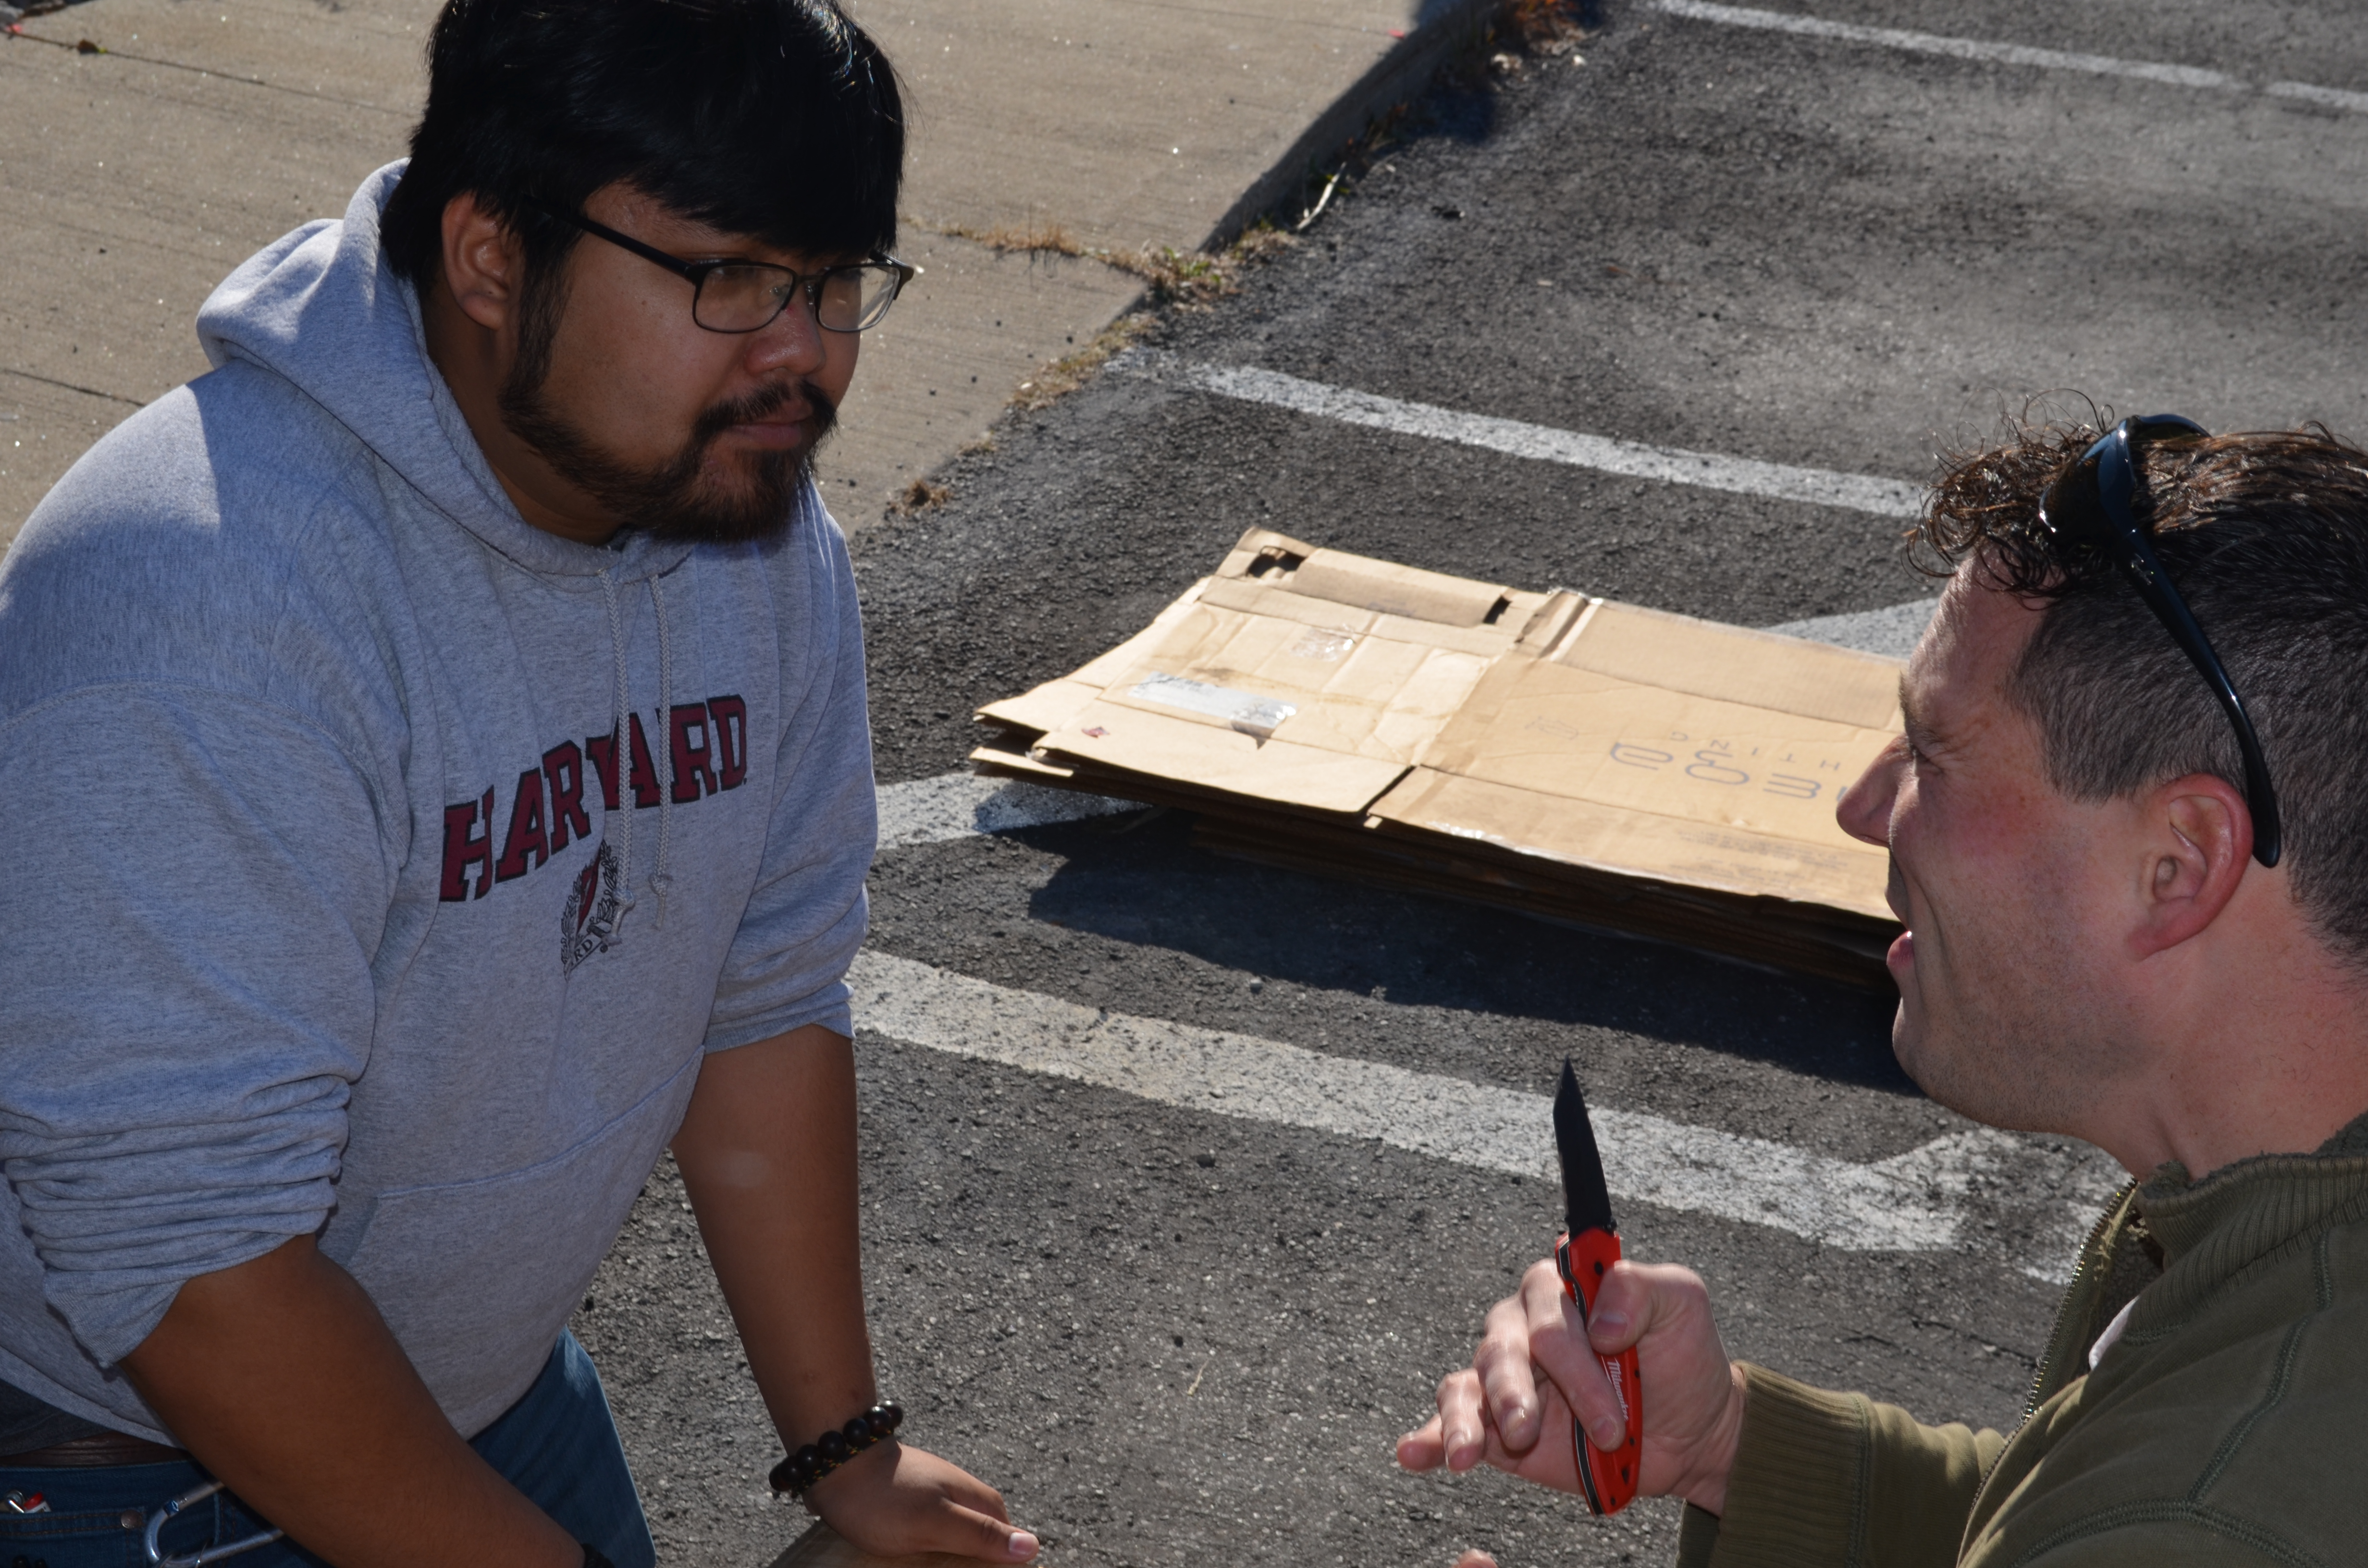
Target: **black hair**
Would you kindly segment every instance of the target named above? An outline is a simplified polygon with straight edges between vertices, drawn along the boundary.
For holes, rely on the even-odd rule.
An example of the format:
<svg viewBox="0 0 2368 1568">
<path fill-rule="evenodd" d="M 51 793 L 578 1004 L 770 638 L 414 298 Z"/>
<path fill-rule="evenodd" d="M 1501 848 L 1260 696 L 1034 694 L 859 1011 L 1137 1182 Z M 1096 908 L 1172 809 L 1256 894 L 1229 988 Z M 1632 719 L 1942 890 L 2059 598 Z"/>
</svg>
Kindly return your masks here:
<svg viewBox="0 0 2368 1568">
<path fill-rule="evenodd" d="M 468 192 L 521 238 L 530 282 L 547 282 L 580 235 L 538 208 L 576 211 L 592 193 L 621 181 L 692 221 L 812 256 L 873 255 L 893 245 L 905 134 L 898 82 L 876 43 L 830 0 L 449 0 L 431 32 L 427 108 L 411 140 L 411 162 L 381 217 L 382 245 L 395 273 L 424 290 L 440 270 L 442 213 L 452 198 Z"/>
<path fill-rule="evenodd" d="M 2313 426 L 2296 431 L 2147 440 L 2137 449 L 2141 474 L 2132 511 L 2227 669 L 2257 726 L 2279 801 L 2295 897 L 2333 951 L 2368 973 L 2368 453 Z M 1918 536 L 1950 565 L 1967 564 L 1985 585 L 2045 605 L 2045 614 L 2007 682 L 2007 697 L 2037 724 L 2051 783 L 2069 798 L 2091 801 L 2134 795 L 2190 773 L 2214 774 L 2242 791 L 2246 774 L 2231 725 L 2180 649 L 2104 553 L 2039 525 L 2038 498 L 2100 436 L 2102 419 L 2015 426 L 2001 445 L 1950 458 Z"/>
</svg>

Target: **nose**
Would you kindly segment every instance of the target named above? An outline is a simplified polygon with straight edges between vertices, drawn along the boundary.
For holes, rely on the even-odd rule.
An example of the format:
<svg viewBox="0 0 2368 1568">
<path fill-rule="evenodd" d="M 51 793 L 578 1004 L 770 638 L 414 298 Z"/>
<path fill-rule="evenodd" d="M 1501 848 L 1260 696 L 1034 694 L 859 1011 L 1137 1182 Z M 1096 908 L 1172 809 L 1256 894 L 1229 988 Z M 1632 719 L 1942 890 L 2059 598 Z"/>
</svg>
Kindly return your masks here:
<svg viewBox="0 0 2368 1568">
<path fill-rule="evenodd" d="M 1847 789 L 1836 805 L 1838 825 L 1853 837 L 1874 846 L 1887 847 L 1889 824 L 1902 771 L 1908 764 L 1907 742 L 1897 736 L 1872 761 L 1858 780 Z"/>
<path fill-rule="evenodd" d="M 828 350 L 815 313 L 815 305 L 803 288 L 777 318 L 764 328 L 749 335 L 747 368 L 754 373 L 784 370 L 799 375 L 812 375 L 823 368 Z"/>
</svg>

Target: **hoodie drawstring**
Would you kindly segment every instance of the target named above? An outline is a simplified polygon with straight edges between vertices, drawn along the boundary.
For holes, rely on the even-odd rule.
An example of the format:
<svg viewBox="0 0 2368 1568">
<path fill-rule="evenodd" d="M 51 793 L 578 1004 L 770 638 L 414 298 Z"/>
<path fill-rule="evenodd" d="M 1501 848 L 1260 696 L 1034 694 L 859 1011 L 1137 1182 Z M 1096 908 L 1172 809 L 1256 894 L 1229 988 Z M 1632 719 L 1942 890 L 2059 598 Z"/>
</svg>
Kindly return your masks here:
<svg viewBox="0 0 2368 1568">
<path fill-rule="evenodd" d="M 614 653 L 614 711 L 611 764 L 617 776 L 620 903 L 609 946 L 620 946 L 624 917 L 637 903 L 633 890 L 632 834 L 636 803 L 632 792 L 631 739 L 632 710 L 629 695 L 628 661 L 620 602 L 612 567 L 598 572 Z M 648 579 L 654 604 L 659 651 L 659 706 L 657 730 L 648 737 L 660 810 L 660 839 L 651 886 L 656 900 L 655 926 L 663 930 L 666 900 L 672 887 L 670 853 L 672 790 L 661 755 L 671 760 L 671 728 L 674 689 L 670 627 L 659 574 Z"/>
<path fill-rule="evenodd" d="M 606 940 L 611 948 L 621 946 L 624 919 L 633 906 L 632 843 L 634 815 L 630 777 L 630 705 L 628 690 L 628 663 L 619 597 L 611 568 L 597 574 L 603 592 L 614 657 L 613 722 L 609 783 L 620 808 L 618 812 L 619 904 L 612 929 Z"/>
<path fill-rule="evenodd" d="M 658 776 L 660 801 L 660 839 L 655 871 L 650 884 L 657 901 L 656 924 L 663 930 L 667 897 L 673 884 L 670 870 L 670 822 L 674 790 L 668 777 L 672 767 L 671 743 L 674 688 L 669 624 L 662 587 L 662 574 L 654 573 L 648 580 L 655 608 L 659 655 L 659 707 L 658 732 L 651 736 L 654 767 Z M 662 746 L 668 760 L 663 765 L 655 760 Z"/>
</svg>

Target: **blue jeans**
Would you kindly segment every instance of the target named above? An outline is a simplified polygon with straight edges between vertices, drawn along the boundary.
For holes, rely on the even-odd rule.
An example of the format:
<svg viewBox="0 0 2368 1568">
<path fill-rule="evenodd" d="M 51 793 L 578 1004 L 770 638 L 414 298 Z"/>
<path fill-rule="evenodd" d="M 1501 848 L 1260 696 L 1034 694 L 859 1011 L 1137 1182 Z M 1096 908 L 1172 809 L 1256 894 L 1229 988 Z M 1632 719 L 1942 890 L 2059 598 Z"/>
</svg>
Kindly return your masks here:
<svg viewBox="0 0 2368 1568">
<path fill-rule="evenodd" d="M 572 1335 L 563 1333 L 542 1371 L 521 1399 L 471 1442 L 480 1455 L 575 1537 L 596 1547 L 620 1568 L 655 1568 L 655 1547 L 597 1371 Z M 51 1511 L 24 1517 L 0 1512 L 0 1568 L 142 1568 L 147 1561 L 142 1542 L 147 1514 L 209 1479 L 195 1464 L 185 1462 L 77 1469 L 0 1467 L 0 1492 L 41 1493 Z M 166 1527 L 162 1543 L 168 1553 L 183 1554 L 246 1537 L 268 1528 L 231 1495 L 217 1493 Z M 226 1560 L 240 1568 L 323 1568 L 323 1560 L 284 1540 Z"/>
</svg>

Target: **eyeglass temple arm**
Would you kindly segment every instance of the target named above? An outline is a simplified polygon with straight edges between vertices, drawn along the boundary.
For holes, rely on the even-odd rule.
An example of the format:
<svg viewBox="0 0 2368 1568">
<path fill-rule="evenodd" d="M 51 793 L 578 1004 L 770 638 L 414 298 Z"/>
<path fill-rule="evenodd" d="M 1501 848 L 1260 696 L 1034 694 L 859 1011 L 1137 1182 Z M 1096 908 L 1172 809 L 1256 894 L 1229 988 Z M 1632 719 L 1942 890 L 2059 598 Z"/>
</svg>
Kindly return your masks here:
<svg viewBox="0 0 2368 1568">
<path fill-rule="evenodd" d="M 2254 823 L 2253 857 L 2267 869 L 2276 867 L 2282 855 L 2282 824 L 2263 751 L 2243 702 L 2234 688 L 2216 653 L 2181 597 L 2171 589 L 2160 562 L 2143 534 L 2132 529 L 2128 541 L 2127 575 L 2160 620 L 2176 631 L 2177 640 L 2214 695 L 2237 734 L 2244 765 L 2248 805 Z"/>
</svg>

